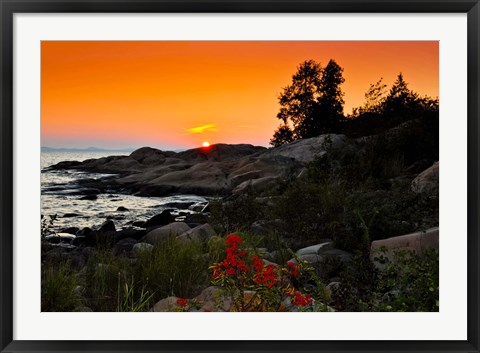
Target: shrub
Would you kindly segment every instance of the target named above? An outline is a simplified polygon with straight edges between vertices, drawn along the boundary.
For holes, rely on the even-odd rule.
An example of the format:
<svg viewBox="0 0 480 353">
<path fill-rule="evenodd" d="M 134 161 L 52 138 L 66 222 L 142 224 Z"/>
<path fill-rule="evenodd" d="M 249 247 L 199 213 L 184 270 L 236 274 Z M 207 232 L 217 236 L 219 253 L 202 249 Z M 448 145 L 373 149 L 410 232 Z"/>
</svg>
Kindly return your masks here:
<svg viewBox="0 0 480 353">
<path fill-rule="evenodd" d="M 384 270 L 378 271 L 368 257 L 363 254 L 357 253 L 352 264 L 342 275 L 342 284 L 332 293 L 332 305 L 336 308 L 343 311 L 391 311 L 430 312 L 439 310 L 439 261 L 438 252 L 432 249 L 419 254 L 402 251 L 397 252 L 392 261 L 381 255 L 377 260 L 383 262 L 385 266 Z"/>
<path fill-rule="evenodd" d="M 344 206 L 343 202 L 345 189 L 341 183 L 331 182 L 333 183 L 319 184 L 313 183 L 303 180 L 298 180 L 293 182 L 272 211 L 274 218 L 279 218 L 285 221 L 286 232 L 289 237 L 288 242 L 291 247 L 296 248 L 302 247 L 308 245 L 321 239 L 327 238 L 336 232 L 339 227 Z"/>
<path fill-rule="evenodd" d="M 436 249 L 431 249 L 419 254 L 410 253 L 403 251 L 396 252 L 392 261 L 385 261 L 386 265 L 385 270 L 379 273 L 377 288 L 378 294 L 377 296 L 378 304 L 375 308 L 380 311 L 398 311 L 421 312 L 430 312 L 439 310 L 439 255 Z"/>
<path fill-rule="evenodd" d="M 265 214 L 265 211 L 261 204 L 255 199 L 256 196 L 252 193 L 246 193 L 238 196 L 233 196 L 228 199 L 222 200 L 219 199 L 210 201 L 211 214 L 210 217 L 210 222 L 217 232 L 225 234 L 238 230 L 248 230 L 253 222 L 263 218 Z"/>
<path fill-rule="evenodd" d="M 243 245 L 244 241 L 239 235 L 231 234 L 226 237 L 226 258 L 210 267 L 213 272 L 212 284 L 222 289 L 224 295 L 232 299 L 232 311 L 278 311 L 285 310 L 285 299 L 301 310 L 312 310 L 316 308 L 326 308 L 322 306 L 314 306 L 314 301 L 311 293 L 303 293 L 295 288 L 290 280 L 298 278 L 306 272 L 311 273 L 313 270 L 297 259 L 297 263 L 290 262 L 284 267 L 280 267 L 273 264 L 265 264 L 263 260 L 256 255 L 252 255 Z M 321 292 L 323 300 L 325 296 L 324 288 L 317 277 L 319 291 L 311 291 L 317 298 Z"/>
</svg>

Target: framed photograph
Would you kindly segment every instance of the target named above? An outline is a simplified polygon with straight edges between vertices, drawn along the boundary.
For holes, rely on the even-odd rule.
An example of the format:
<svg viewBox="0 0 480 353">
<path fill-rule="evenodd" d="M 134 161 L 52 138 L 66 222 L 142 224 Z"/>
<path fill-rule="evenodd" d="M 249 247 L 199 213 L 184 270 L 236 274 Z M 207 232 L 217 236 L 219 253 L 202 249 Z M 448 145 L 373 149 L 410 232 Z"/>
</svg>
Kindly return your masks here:
<svg viewBox="0 0 480 353">
<path fill-rule="evenodd" d="M 194 1 L 190 2 L 80 1 L 29 2 L 1 0 L 1 213 L 1 337 L 1 352 L 216 351 L 359 352 L 363 351 L 478 352 L 479 288 L 478 196 L 479 76 L 478 66 L 480 6 L 477 1 L 375 2 L 351 1 Z"/>
</svg>

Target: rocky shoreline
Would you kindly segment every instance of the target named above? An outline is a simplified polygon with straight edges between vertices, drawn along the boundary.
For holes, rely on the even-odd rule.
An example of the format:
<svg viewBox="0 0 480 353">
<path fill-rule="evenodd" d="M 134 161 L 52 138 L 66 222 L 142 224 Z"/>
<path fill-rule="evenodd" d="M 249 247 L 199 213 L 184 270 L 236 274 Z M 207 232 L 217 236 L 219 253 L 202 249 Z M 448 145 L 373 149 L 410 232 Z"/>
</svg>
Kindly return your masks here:
<svg viewBox="0 0 480 353">
<path fill-rule="evenodd" d="M 97 180 L 88 179 L 80 181 L 86 194 L 103 193 L 113 191 L 141 196 L 163 196 L 175 194 L 188 194 L 212 196 L 223 196 L 242 193 L 248 187 L 260 189 L 272 186 L 277 179 L 299 174 L 303 168 L 317 156 L 326 153 L 327 148 L 346 148 L 357 143 L 342 135 L 331 134 L 303 140 L 284 146 L 272 149 L 244 144 L 236 145 L 217 144 L 206 148 L 198 148 L 178 153 L 162 151 L 147 147 L 141 148 L 133 152 L 128 156 L 113 156 L 80 162 L 74 161 L 64 161 L 48 168 L 47 170 L 66 170 L 71 169 L 90 172 L 114 174 Z"/>
</svg>

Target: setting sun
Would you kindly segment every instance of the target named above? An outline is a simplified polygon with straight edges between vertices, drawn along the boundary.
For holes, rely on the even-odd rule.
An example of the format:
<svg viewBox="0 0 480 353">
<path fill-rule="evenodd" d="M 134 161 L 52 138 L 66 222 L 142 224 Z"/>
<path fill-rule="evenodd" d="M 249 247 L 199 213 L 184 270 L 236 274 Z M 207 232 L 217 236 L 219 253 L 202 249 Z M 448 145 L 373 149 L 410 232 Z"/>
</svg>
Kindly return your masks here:
<svg viewBox="0 0 480 353">
<path fill-rule="evenodd" d="M 204 147 L 209 147 L 210 145 L 208 141 L 204 141 L 202 145 Z"/>
</svg>

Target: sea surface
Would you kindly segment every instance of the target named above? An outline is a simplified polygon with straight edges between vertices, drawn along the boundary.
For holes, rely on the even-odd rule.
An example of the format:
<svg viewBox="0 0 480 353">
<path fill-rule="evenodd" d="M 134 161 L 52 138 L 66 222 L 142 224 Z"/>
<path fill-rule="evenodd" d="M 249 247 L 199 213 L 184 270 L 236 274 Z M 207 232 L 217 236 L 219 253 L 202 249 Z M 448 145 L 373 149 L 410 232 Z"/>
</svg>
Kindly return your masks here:
<svg viewBox="0 0 480 353">
<path fill-rule="evenodd" d="M 129 152 L 41 152 L 41 214 L 45 217 L 52 215 L 57 215 L 57 220 L 54 224 L 53 230 L 58 232 L 67 227 L 76 227 L 80 228 L 97 226 L 109 219 L 113 220 L 118 230 L 130 226 L 133 221 L 144 221 L 161 212 L 165 209 L 171 210 L 172 214 L 180 217 L 186 213 L 192 213 L 194 209 L 198 209 L 208 202 L 204 197 L 193 195 L 179 195 L 164 197 L 140 197 L 131 195 L 114 193 L 102 194 L 97 195 L 97 200 L 81 200 L 81 187 L 75 182 L 81 179 L 96 179 L 113 175 L 109 174 L 90 173 L 73 170 L 61 170 L 49 171 L 44 169 L 63 161 L 80 161 L 114 155 L 127 155 Z M 121 206 L 128 209 L 124 212 L 116 210 Z"/>
</svg>

